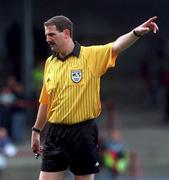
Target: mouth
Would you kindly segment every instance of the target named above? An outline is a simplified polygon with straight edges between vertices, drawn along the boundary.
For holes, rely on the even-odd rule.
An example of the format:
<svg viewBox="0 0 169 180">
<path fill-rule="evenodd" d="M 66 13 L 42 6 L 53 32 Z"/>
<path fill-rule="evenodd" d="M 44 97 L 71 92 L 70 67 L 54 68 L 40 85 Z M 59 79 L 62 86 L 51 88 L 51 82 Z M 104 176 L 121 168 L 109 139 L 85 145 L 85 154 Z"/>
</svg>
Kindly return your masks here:
<svg viewBox="0 0 169 180">
<path fill-rule="evenodd" d="M 48 43 L 51 49 L 53 50 L 55 48 L 55 44 L 53 43 Z"/>
<path fill-rule="evenodd" d="M 47 43 L 51 46 L 54 46 L 54 43 Z"/>
</svg>

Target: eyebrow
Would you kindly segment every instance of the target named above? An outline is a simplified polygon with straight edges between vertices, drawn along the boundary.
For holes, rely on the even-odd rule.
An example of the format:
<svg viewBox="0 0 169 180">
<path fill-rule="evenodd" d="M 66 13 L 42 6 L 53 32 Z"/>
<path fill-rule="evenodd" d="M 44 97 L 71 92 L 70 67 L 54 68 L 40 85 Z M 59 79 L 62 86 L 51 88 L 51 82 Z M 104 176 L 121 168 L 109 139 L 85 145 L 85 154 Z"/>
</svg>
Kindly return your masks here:
<svg viewBox="0 0 169 180">
<path fill-rule="evenodd" d="M 50 33 L 45 33 L 45 35 L 55 35 L 55 33 L 53 32 L 48 32 Z"/>
</svg>

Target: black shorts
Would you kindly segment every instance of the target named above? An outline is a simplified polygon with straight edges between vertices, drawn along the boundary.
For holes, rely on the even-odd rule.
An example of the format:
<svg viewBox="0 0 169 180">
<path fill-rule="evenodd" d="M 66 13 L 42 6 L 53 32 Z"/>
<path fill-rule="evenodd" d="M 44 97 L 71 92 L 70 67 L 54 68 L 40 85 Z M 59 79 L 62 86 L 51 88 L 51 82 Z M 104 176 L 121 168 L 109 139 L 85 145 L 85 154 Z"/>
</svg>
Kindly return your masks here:
<svg viewBox="0 0 169 180">
<path fill-rule="evenodd" d="M 65 170 L 69 168 L 71 172 L 75 175 L 84 175 L 93 174 L 99 172 L 99 156 L 98 133 L 98 129 L 96 124 L 94 120 L 89 120 L 84 122 L 72 125 L 65 125 L 49 124 L 49 128 L 46 139 L 44 145 L 41 170 L 45 172 L 56 172 Z"/>
</svg>

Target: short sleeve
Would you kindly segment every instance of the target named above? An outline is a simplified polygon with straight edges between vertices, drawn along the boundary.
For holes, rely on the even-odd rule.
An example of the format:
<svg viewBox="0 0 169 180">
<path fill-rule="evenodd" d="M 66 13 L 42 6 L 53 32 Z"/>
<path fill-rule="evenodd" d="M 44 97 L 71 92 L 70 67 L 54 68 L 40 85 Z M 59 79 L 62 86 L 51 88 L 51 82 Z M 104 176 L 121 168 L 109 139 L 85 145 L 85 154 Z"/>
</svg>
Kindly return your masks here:
<svg viewBox="0 0 169 180">
<path fill-rule="evenodd" d="M 40 96 L 39 101 L 41 104 L 48 104 L 48 94 L 47 93 L 45 84 L 43 84 L 43 85 Z"/>
<path fill-rule="evenodd" d="M 115 62 L 117 57 L 117 52 L 113 52 L 112 47 L 112 43 L 110 43 L 105 45 L 91 46 L 91 47 L 87 54 L 88 54 L 88 65 L 90 69 L 94 75 L 99 76 L 103 75 L 107 70 L 107 69 L 115 66 Z"/>
<path fill-rule="evenodd" d="M 49 101 L 47 90 L 46 89 L 45 78 L 48 65 L 48 64 L 50 61 L 51 57 L 49 57 L 46 62 L 45 65 L 44 71 L 43 84 L 40 96 L 39 101 L 40 103 L 44 104 L 48 104 L 48 99 Z"/>
</svg>

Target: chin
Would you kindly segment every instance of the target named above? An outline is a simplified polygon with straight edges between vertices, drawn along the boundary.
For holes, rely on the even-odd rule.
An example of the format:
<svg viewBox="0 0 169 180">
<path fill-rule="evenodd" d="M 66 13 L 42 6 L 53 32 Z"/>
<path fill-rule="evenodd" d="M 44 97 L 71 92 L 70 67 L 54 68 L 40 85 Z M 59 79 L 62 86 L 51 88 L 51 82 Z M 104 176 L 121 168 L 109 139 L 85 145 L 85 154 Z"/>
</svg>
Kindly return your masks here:
<svg viewBox="0 0 169 180">
<path fill-rule="evenodd" d="M 55 47 L 54 46 L 50 46 L 50 47 L 52 51 L 56 51 Z"/>
<path fill-rule="evenodd" d="M 55 50 L 54 47 L 50 46 L 51 50 L 54 51 Z"/>
</svg>

